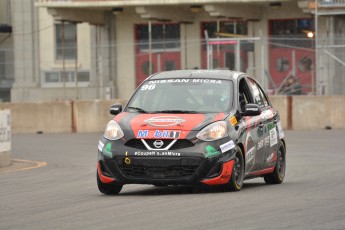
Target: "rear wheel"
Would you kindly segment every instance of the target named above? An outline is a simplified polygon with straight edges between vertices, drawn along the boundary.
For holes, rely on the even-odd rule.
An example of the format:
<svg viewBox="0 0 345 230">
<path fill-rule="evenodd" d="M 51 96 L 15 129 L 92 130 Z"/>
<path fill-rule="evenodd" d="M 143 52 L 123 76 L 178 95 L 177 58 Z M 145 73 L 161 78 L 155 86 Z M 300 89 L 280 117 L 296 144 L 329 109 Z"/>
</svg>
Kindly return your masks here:
<svg viewBox="0 0 345 230">
<path fill-rule="evenodd" d="M 279 142 L 279 147 L 277 153 L 277 159 L 274 171 L 270 174 L 264 176 L 264 181 L 265 179 L 266 184 L 280 184 L 283 182 L 285 175 L 286 164 L 286 160 L 285 155 L 286 157 L 286 152 L 285 147 L 282 141 Z"/>
<path fill-rule="evenodd" d="M 108 184 L 102 183 L 99 177 L 98 172 L 97 175 L 97 182 L 98 188 L 100 192 L 109 195 L 114 195 L 119 194 L 123 186 L 119 184 Z"/>
<path fill-rule="evenodd" d="M 226 189 L 230 191 L 240 191 L 243 185 L 244 173 L 244 159 L 243 154 L 240 148 L 238 147 L 235 155 L 233 168 L 232 171 L 231 177 L 228 183 L 228 184 L 225 185 Z"/>
</svg>

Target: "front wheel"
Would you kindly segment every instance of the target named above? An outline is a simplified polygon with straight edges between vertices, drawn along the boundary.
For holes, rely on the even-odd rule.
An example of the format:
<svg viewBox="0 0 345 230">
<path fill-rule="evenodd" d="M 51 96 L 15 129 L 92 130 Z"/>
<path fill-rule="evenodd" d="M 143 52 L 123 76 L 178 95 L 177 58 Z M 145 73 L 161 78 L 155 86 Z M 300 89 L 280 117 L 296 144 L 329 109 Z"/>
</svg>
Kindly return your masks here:
<svg viewBox="0 0 345 230">
<path fill-rule="evenodd" d="M 98 173 L 96 173 L 97 175 L 97 182 L 98 188 L 100 192 L 109 195 L 114 195 L 119 194 L 123 186 L 119 184 L 108 184 L 102 183 L 99 177 Z"/>
<path fill-rule="evenodd" d="M 285 176 L 286 162 L 286 157 L 285 159 L 286 154 L 286 150 L 284 145 L 282 141 L 279 142 L 279 147 L 277 153 L 277 159 L 274 171 L 270 174 L 264 176 L 264 181 L 265 179 L 266 184 L 281 184 L 283 181 Z"/>
<path fill-rule="evenodd" d="M 230 180 L 229 180 L 228 184 L 225 185 L 226 189 L 230 191 L 240 191 L 243 185 L 244 175 L 244 159 L 243 154 L 240 148 L 238 146 L 235 154 L 234 163 Z"/>
</svg>

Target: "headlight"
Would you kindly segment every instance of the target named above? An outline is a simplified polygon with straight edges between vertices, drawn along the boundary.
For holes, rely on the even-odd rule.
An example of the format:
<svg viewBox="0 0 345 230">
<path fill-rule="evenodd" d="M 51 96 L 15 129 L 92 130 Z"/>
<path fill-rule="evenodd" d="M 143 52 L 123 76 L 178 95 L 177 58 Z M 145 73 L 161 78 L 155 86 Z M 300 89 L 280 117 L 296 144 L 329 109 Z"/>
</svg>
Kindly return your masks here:
<svg viewBox="0 0 345 230">
<path fill-rule="evenodd" d="M 225 121 L 218 121 L 207 126 L 198 133 L 196 137 L 202 140 L 207 141 L 212 141 L 223 138 L 227 136 L 227 125 Z"/>
<path fill-rule="evenodd" d="M 114 120 L 110 120 L 112 121 L 109 121 L 105 129 L 105 131 L 103 135 L 106 139 L 112 140 L 116 140 L 121 138 L 125 135 L 124 134 L 120 126 Z"/>
</svg>

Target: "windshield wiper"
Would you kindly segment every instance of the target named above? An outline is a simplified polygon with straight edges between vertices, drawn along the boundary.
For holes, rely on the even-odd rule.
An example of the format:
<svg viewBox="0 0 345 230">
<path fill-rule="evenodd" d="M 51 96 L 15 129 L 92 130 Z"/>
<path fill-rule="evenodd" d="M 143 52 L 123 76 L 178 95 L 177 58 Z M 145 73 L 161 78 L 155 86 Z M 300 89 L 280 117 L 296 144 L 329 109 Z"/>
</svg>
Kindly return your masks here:
<svg viewBox="0 0 345 230">
<path fill-rule="evenodd" d="M 132 109 L 137 111 L 141 113 L 149 113 L 143 109 L 142 108 L 129 106 L 129 107 L 126 108 L 131 109 Z"/>
<path fill-rule="evenodd" d="M 189 114 L 193 114 L 200 113 L 196 111 L 184 110 L 163 110 L 161 111 L 155 111 L 151 113 L 174 113 Z"/>
</svg>

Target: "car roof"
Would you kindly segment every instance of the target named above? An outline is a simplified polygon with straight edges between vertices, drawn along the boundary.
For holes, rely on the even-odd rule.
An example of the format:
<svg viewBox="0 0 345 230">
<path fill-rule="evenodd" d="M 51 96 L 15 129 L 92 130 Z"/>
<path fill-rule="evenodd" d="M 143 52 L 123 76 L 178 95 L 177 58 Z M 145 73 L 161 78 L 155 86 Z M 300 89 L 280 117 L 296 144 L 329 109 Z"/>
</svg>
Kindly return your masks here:
<svg viewBox="0 0 345 230">
<path fill-rule="evenodd" d="M 146 79 L 147 80 L 167 79 L 178 78 L 192 78 L 211 79 L 231 80 L 235 80 L 241 75 L 245 73 L 235 71 L 227 70 L 206 70 L 200 69 L 202 70 L 179 70 L 160 72 L 153 75 Z"/>
</svg>

